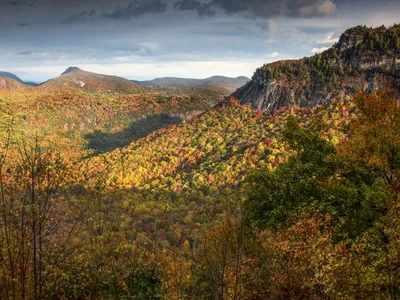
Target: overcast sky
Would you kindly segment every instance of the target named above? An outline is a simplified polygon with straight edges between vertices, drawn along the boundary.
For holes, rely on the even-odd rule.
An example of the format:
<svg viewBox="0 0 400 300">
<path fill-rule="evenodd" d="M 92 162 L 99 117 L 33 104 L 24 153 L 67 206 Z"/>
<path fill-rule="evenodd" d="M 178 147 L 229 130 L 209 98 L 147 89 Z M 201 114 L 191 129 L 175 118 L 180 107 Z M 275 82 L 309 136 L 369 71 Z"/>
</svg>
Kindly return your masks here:
<svg viewBox="0 0 400 300">
<path fill-rule="evenodd" d="M 400 0 L 231 0 L 0 0 L 0 70 L 12 72 L 25 80 L 40 82 L 59 75 L 69 66 L 76 66 L 89 71 L 140 80 L 168 76 L 203 78 L 214 75 L 239 76 L 251 76 L 256 68 L 263 64 L 277 60 L 309 56 L 332 45 L 346 28 L 361 24 L 369 26 L 390 25 L 400 22 Z"/>
</svg>

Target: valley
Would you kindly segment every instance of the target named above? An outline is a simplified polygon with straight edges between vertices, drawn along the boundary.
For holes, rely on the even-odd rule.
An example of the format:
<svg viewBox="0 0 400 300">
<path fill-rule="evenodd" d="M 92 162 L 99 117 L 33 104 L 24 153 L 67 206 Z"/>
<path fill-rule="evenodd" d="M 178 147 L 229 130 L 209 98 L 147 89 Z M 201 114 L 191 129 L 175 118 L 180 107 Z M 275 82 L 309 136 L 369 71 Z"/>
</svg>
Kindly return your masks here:
<svg viewBox="0 0 400 300">
<path fill-rule="evenodd" d="M 215 91 L 213 87 L 205 88 L 200 92 L 187 89 L 176 88 L 172 92 L 156 91 L 121 78 L 95 74 L 75 68 L 69 68 L 59 77 L 35 87 L 29 87 L 8 77 L 0 77 L 4 84 L 0 91 L 1 101 L 0 105 L 2 137 L 10 125 L 15 133 L 12 138 L 16 142 L 37 135 L 43 145 L 52 146 L 57 145 L 57 150 L 67 151 L 69 156 L 82 157 L 98 151 L 103 152 L 113 148 L 125 146 L 139 137 L 143 137 L 159 128 L 163 128 L 171 124 L 179 123 L 205 111 L 220 102 L 223 97 L 229 95 L 230 91 L 223 89 Z"/>
</svg>

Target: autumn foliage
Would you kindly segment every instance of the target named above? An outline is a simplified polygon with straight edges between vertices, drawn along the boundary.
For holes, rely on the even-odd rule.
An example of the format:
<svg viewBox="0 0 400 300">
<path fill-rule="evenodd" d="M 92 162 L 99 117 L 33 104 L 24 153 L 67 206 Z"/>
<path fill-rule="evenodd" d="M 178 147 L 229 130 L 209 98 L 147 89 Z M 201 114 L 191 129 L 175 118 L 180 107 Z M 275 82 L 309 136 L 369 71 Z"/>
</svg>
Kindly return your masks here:
<svg viewBox="0 0 400 300">
<path fill-rule="evenodd" d="M 32 114 L 14 116 L 14 127 L 4 124 L 3 137 L 0 180 L 2 192 L 0 214 L 0 298 L 77 299 L 397 299 L 400 292 L 400 254 L 399 199 L 400 111 L 398 99 L 391 91 L 332 101 L 327 107 L 302 108 L 298 107 L 283 108 L 271 115 L 255 112 L 232 98 L 188 121 L 157 130 L 120 148 L 106 150 L 99 154 L 84 147 L 84 136 L 97 130 L 118 133 L 135 118 L 151 113 L 140 107 L 146 101 L 158 112 L 188 104 L 185 112 L 199 108 L 188 98 L 125 96 L 110 99 L 71 95 L 62 99 L 49 96 L 28 103 L 20 99 L 3 104 L 10 118 L 18 103 L 24 103 Z M 16 128 L 25 128 L 28 136 L 37 136 L 20 144 L 22 135 L 16 138 Z M 90 119 L 81 112 L 90 107 Z M 78 121 L 85 124 L 83 131 L 76 127 Z M 37 116 L 53 116 L 52 120 Z M 40 137 L 41 130 L 49 135 Z M 32 125 L 40 129 L 35 134 Z"/>
</svg>

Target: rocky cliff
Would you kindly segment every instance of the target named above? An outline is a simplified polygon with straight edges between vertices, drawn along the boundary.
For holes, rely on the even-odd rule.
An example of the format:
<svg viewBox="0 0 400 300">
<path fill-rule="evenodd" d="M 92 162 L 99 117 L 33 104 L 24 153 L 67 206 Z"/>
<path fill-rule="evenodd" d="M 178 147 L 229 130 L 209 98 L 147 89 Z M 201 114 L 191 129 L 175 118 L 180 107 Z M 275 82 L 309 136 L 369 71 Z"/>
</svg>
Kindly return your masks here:
<svg viewBox="0 0 400 300">
<path fill-rule="evenodd" d="M 376 89 L 393 88 L 400 92 L 400 24 L 392 27 L 368 28 L 361 26 L 350 29 L 343 33 L 338 42 L 328 50 L 312 57 L 295 60 L 281 61 L 266 65 L 256 70 L 251 81 L 237 91 L 233 96 L 239 99 L 244 104 L 248 104 L 255 109 L 261 110 L 265 112 L 272 112 L 281 107 L 290 105 L 309 106 L 314 106 L 318 104 L 327 104 L 332 98 L 350 96 L 358 92 L 369 92 Z"/>
</svg>

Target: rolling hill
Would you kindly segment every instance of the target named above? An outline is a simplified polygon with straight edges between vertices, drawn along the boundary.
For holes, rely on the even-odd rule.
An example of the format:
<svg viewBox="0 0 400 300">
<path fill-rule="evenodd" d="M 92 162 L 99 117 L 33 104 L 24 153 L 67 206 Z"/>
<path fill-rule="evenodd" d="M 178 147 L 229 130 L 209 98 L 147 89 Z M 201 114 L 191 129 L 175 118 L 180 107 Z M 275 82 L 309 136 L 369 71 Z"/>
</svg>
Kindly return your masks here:
<svg viewBox="0 0 400 300">
<path fill-rule="evenodd" d="M 205 79 L 192 79 L 168 77 L 164 78 L 159 78 L 149 81 L 142 81 L 128 80 L 121 77 L 98 74 L 82 70 L 77 67 L 69 67 L 58 77 L 49 80 L 41 84 L 37 84 L 32 82 L 24 82 L 17 76 L 11 73 L 5 72 L 0 72 L 0 77 L 12 79 L 23 85 L 32 86 L 38 86 L 37 91 L 41 93 L 51 92 L 64 93 L 84 92 L 95 93 L 119 93 L 124 94 L 147 93 L 164 93 L 169 96 L 174 95 L 183 95 L 199 97 L 206 97 L 215 103 L 234 92 L 239 88 L 247 83 L 250 79 L 243 76 L 235 78 L 231 78 L 222 76 L 215 76 Z M 22 87 L 15 84 L 10 84 L 8 89 Z M 4 82 L 3 88 L 4 90 L 6 85 Z"/>
<path fill-rule="evenodd" d="M 248 104 L 255 109 L 272 112 L 281 107 L 290 105 L 313 106 L 320 104 L 326 104 L 336 97 L 343 97 L 347 95 L 353 95 L 357 92 L 370 92 L 377 89 L 388 88 L 393 88 L 400 92 L 400 45 L 399 41 L 400 25 L 395 25 L 389 28 L 381 27 L 373 29 L 360 26 L 350 29 L 341 35 L 339 42 L 324 52 L 311 57 L 298 60 L 280 61 L 265 65 L 256 70 L 252 80 L 234 94 L 243 104 Z"/>
<path fill-rule="evenodd" d="M 80 91 L 102 93 L 138 93 L 145 92 L 146 88 L 121 77 L 98 74 L 82 70 L 76 67 L 69 67 L 58 77 L 48 81 L 39 86 L 39 90 L 66 91 Z"/>
<path fill-rule="evenodd" d="M 250 79 L 246 77 L 242 76 L 236 78 L 232 78 L 221 76 L 214 76 L 209 78 L 203 79 L 199 79 L 181 78 L 173 77 L 157 78 L 153 80 L 149 81 L 132 81 L 134 82 L 153 89 L 154 90 L 169 92 L 173 92 L 182 91 L 186 93 L 193 93 L 201 95 L 212 93 L 222 96 L 227 96 L 234 92 L 239 88 L 246 84 Z"/>
</svg>

